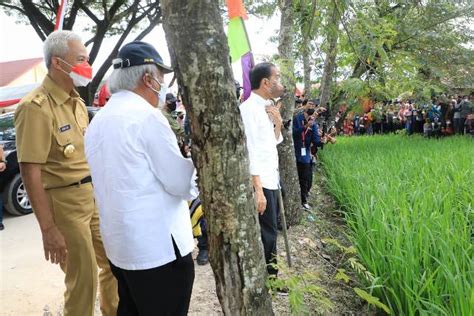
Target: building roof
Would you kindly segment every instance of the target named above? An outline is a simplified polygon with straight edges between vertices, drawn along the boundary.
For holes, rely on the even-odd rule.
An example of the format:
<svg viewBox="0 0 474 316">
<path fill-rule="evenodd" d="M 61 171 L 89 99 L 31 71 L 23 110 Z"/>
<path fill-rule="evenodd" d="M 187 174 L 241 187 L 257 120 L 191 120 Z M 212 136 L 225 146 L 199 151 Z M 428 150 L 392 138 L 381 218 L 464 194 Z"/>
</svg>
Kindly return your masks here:
<svg viewBox="0 0 474 316">
<path fill-rule="evenodd" d="M 19 60 L 4 62 L 0 62 L 0 87 L 7 85 L 27 72 L 38 64 L 42 62 L 43 58 L 33 58 L 31 59 Z"/>
</svg>

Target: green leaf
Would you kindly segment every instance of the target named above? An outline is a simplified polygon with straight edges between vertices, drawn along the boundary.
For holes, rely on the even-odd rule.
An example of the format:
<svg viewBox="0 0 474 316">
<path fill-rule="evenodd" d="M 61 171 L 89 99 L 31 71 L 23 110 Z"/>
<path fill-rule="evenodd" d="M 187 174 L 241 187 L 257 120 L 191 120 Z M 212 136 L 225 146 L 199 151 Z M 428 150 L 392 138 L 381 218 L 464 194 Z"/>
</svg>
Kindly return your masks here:
<svg viewBox="0 0 474 316">
<path fill-rule="evenodd" d="M 350 281 L 350 277 L 345 273 L 345 269 L 339 269 L 336 271 L 338 271 L 335 277 L 335 280 L 341 280 L 345 282 L 346 284 Z"/>
<path fill-rule="evenodd" d="M 365 300 L 369 305 L 373 305 L 384 310 L 387 314 L 391 314 L 391 312 L 389 308 L 379 300 L 379 298 L 373 296 L 367 292 L 359 288 L 355 287 L 354 290 L 358 296 Z"/>
</svg>

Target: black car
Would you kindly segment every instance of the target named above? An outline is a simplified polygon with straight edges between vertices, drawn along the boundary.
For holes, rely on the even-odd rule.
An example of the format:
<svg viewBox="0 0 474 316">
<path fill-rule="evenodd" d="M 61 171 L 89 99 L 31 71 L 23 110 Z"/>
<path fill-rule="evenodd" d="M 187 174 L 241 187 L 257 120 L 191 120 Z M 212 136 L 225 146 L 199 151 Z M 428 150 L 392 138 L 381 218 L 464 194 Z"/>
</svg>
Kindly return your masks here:
<svg viewBox="0 0 474 316">
<path fill-rule="evenodd" d="M 15 140 L 14 113 L 8 113 L 0 115 L 0 143 L 3 147 L 7 163 L 7 167 L 5 171 L 0 174 L 0 194 L 2 194 L 5 209 L 10 213 L 14 215 L 24 215 L 32 212 L 32 208 L 20 175 L 19 165 L 17 159 L 16 145 Z M 99 109 L 94 107 L 87 107 L 90 121 Z"/>
</svg>

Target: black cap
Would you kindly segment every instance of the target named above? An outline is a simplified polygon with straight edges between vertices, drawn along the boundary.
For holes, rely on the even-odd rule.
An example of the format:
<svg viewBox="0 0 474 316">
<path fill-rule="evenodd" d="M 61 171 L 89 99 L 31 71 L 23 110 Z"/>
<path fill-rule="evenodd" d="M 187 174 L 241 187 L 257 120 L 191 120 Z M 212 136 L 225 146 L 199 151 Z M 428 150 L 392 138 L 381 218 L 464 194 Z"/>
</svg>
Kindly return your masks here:
<svg viewBox="0 0 474 316">
<path fill-rule="evenodd" d="M 154 64 L 158 66 L 164 73 L 168 73 L 173 72 L 172 68 L 168 66 L 164 65 L 162 58 L 153 46 L 147 43 L 140 41 L 134 41 L 123 46 L 118 53 L 117 58 L 112 61 L 114 69 L 124 68 L 146 64 Z"/>
<path fill-rule="evenodd" d="M 173 103 L 177 101 L 176 97 L 171 93 L 167 93 L 166 96 L 166 102 L 169 103 Z"/>
</svg>

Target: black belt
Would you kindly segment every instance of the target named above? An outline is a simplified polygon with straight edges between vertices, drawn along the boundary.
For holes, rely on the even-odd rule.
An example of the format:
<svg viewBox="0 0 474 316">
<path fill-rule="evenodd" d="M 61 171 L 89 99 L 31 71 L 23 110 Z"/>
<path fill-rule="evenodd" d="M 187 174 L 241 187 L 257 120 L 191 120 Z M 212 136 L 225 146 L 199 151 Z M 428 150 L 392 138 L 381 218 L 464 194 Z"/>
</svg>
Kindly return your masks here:
<svg viewBox="0 0 474 316">
<path fill-rule="evenodd" d="M 90 175 L 88 176 L 87 176 L 79 181 L 71 184 L 67 186 L 67 187 L 79 185 L 88 183 L 92 182 L 92 179 Z"/>
</svg>

